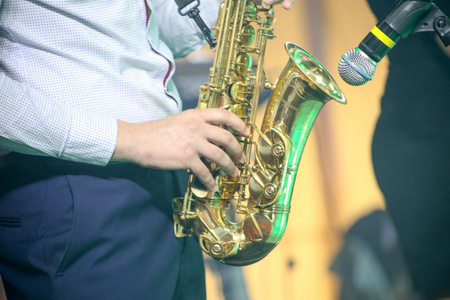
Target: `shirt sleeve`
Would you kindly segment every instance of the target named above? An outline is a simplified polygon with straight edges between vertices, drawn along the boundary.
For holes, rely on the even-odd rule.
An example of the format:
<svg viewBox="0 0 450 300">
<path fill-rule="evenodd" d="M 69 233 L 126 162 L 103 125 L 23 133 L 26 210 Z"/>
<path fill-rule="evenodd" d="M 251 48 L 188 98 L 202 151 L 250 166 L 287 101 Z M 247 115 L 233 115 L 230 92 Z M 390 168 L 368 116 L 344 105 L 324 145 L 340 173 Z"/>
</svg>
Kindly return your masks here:
<svg viewBox="0 0 450 300">
<path fill-rule="evenodd" d="M 98 165 L 107 165 L 113 153 L 117 139 L 118 124 L 115 118 L 58 103 L 47 98 L 37 91 L 0 73 L 0 149 L 3 153 L 12 151 L 26 154 L 56 157 L 61 159 Z"/>
<path fill-rule="evenodd" d="M 173 54 L 175 59 L 182 58 L 194 51 L 198 50 L 206 44 L 206 41 L 196 22 L 187 16 L 181 16 L 178 12 L 178 8 L 175 1 L 160 0 L 152 1 L 152 3 L 155 3 L 152 8 L 152 13 L 154 12 L 158 19 L 158 22 L 161 40 L 169 47 Z M 202 0 L 199 5 L 200 15 L 203 20 L 210 29 L 216 23 L 219 10 L 219 0 Z"/>
</svg>

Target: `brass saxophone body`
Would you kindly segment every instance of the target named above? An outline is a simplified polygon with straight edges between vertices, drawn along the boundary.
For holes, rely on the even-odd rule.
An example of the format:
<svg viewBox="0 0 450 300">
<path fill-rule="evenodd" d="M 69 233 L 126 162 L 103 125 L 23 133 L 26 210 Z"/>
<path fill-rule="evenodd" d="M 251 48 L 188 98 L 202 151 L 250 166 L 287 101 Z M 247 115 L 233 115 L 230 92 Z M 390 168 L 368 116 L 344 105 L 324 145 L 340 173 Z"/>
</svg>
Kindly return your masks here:
<svg viewBox="0 0 450 300">
<path fill-rule="evenodd" d="M 249 138 L 236 136 L 242 147 L 246 158 L 245 162 L 237 165 L 240 171 L 237 177 L 228 176 L 213 163 L 207 163 L 219 187 L 219 191 L 215 193 L 209 191 L 190 173 L 185 198 L 175 198 L 173 204 L 176 237 L 194 235 L 205 253 L 223 263 L 234 265 L 248 265 L 261 260 L 279 243 L 285 231 L 289 214 L 291 197 L 298 167 L 305 143 L 315 120 L 323 105 L 332 99 L 345 104 L 346 99 L 333 79 L 322 65 L 304 50 L 292 43 L 285 44 L 289 59 L 276 84 L 271 84 L 263 65 L 267 40 L 274 38 L 273 32 L 274 14 L 273 7 L 257 4 L 253 1 L 241 0 L 226 0 L 222 3 L 213 37 L 217 42 L 214 64 L 210 71 L 208 83 L 201 85 L 198 108 L 225 108 L 238 116 L 252 129 Z M 255 121 L 260 92 L 264 89 L 272 89 L 261 127 L 255 126 Z"/>
</svg>

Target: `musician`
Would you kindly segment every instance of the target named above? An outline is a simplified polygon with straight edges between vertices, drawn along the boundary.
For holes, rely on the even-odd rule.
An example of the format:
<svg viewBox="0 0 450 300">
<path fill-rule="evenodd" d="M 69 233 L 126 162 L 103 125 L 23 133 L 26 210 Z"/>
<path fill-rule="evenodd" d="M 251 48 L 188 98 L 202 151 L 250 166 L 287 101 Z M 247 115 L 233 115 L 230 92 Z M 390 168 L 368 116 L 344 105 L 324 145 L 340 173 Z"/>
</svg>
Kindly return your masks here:
<svg viewBox="0 0 450 300">
<path fill-rule="evenodd" d="M 23 299 L 202 299 L 206 297 L 202 256 L 198 246 L 192 238 L 178 239 L 174 237 L 171 204 L 172 198 L 183 193 L 184 175 L 174 170 L 189 169 L 212 191 L 218 188 L 199 157 L 213 161 L 229 174 L 235 174 L 237 170 L 233 160 L 240 161 L 244 158 L 239 145 L 230 132 L 213 125 L 224 124 L 242 136 L 250 134 L 245 124 L 233 114 L 219 109 L 181 111 L 180 98 L 171 79 L 175 70 L 174 59 L 182 57 L 204 45 L 204 36 L 193 21 L 178 14 L 176 4 L 170 0 L 119 0 L 97 1 L 0 0 L 0 208 L 0 273 L 3 279 L 8 300 Z M 217 0 L 201 0 L 200 15 L 209 27 L 215 23 L 219 4 Z M 283 0 L 283 7 L 289 9 L 294 0 Z"/>
<path fill-rule="evenodd" d="M 450 298 L 450 145 L 450 57 L 435 33 L 417 33 L 399 42 L 389 53 L 389 73 L 381 106 L 381 113 L 376 128 L 373 140 L 373 158 L 375 173 L 380 187 L 385 197 L 387 209 L 397 229 L 399 237 L 413 281 L 414 287 L 430 299 Z M 369 0 L 370 6 L 380 21 L 395 4 L 395 0 Z M 435 3 L 446 15 L 450 15 L 450 2 L 446 0 L 441 1 L 437 0 Z"/>
</svg>

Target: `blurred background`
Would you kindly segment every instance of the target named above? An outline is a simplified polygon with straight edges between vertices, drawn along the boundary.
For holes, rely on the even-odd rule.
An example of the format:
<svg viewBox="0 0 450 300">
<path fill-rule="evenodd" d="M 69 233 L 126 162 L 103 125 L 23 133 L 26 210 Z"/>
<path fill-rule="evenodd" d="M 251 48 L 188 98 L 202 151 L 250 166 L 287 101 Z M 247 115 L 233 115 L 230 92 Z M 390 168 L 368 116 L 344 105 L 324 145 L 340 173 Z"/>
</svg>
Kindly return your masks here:
<svg viewBox="0 0 450 300">
<path fill-rule="evenodd" d="M 275 39 L 268 42 L 265 63 L 271 83 L 277 79 L 288 60 L 283 44 L 289 41 L 297 44 L 317 58 L 328 70 L 340 86 L 347 98 L 349 104 L 343 105 L 331 101 L 325 105 L 314 126 L 305 148 L 296 180 L 287 229 L 281 243 L 262 261 L 247 267 L 223 267 L 207 258 L 207 291 L 209 300 L 228 300 L 303 299 L 314 300 L 350 299 L 392 299 L 386 296 L 386 289 L 390 289 L 388 274 L 383 268 L 383 258 L 363 259 L 357 262 L 358 254 L 349 254 L 349 235 L 354 233 L 376 248 L 377 238 L 390 232 L 395 245 L 395 232 L 389 231 L 389 221 L 383 211 L 383 197 L 377 186 L 371 163 L 371 141 L 378 114 L 389 63 L 387 57 L 378 64 L 377 71 L 372 82 L 360 87 L 353 87 L 343 82 L 338 73 L 337 66 L 342 54 L 357 46 L 377 22 L 366 1 L 342 0 L 338 1 L 318 0 L 313 1 L 297 0 L 290 12 L 276 6 Z M 199 86 L 207 81 L 208 70 L 212 65 L 213 54 L 207 47 L 178 62 L 175 80 L 187 108 L 197 105 Z M 380 234 L 380 225 L 385 223 L 384 232 Z M 259 109 L 261 117 L 265 108 L 262 104 Z M 379 291 L 356 291 L 365 288 Z"/>
</svg>

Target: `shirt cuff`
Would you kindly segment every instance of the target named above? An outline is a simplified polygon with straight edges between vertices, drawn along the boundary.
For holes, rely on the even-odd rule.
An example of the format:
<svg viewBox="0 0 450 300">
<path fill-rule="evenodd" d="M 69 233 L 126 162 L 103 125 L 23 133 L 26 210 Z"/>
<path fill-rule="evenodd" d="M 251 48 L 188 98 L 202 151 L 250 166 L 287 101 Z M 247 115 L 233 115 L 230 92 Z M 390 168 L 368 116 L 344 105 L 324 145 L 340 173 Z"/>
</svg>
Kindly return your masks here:
<svg viewBox="0 0 450 300">
<path fill-rule="evenodd" d="M 118 126 L 117 121 L 115 118 L 87 111 L 79 110 L 72 110 L 71 126 L 68 135 L 60 151 L 60 158 L 66 160 L 104 166 L 109 162 L 113 154 L 117 142 Z"/>
</svg>

